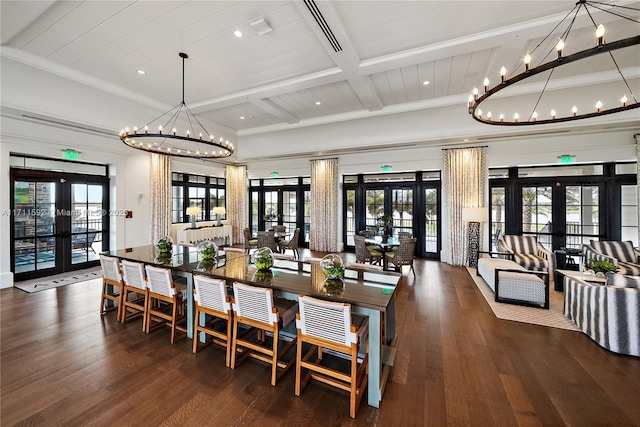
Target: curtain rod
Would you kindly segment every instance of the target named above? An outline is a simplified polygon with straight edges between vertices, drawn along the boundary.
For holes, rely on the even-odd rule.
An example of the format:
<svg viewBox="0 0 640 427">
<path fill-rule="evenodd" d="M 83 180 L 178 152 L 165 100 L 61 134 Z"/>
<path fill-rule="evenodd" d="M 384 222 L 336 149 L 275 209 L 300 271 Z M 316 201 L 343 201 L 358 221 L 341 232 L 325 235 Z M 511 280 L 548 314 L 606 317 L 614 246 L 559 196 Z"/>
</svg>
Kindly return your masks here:
<svg viewBox="0 0 640 427">
<path fill-rule="evenodd" d="M 454 148 L 442 148 L 443 151 L 453 150 L 460 149 L 477 148 L 488 148 L 488 145 L 483 145 L 479 146 L 464 147 Z"/>
</svg>

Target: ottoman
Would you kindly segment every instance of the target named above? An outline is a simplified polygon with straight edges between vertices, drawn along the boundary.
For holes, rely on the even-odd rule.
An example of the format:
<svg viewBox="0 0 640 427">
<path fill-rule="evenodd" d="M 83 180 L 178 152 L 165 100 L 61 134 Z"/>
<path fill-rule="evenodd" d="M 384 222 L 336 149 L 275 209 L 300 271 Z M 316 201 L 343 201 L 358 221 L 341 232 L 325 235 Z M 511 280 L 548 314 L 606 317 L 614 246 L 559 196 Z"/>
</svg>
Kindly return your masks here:
<svg viewBox="0 0 640 427">
<path fill-rule="evenodd" d="M 549 308 L 549 288 L 548 273 L 536 271 L 529 271 L 513 261 L 504 259 L 484 257 L 478 259 L 477 274 L 482 277 L 487 284 L 494 292 L 496 302 L 515 304 L 547 309 Z"/>
</svg>

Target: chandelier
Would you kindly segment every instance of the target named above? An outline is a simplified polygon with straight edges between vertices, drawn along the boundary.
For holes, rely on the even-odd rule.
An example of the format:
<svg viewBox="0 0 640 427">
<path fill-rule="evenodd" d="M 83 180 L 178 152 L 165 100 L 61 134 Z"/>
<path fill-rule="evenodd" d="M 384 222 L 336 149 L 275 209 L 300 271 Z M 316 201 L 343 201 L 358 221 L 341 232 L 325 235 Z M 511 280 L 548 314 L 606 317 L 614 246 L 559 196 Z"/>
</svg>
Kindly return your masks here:
<svg viewBox="0 0 640 427">
<path fill-rule="evenodd" d="M 173 156 L 204 159 L 211 158 L 221 158 L 230 156 L 234 151 L 234 145 L 221 137 L 217 140 L 214 135 L 208 132 L 186 104 L 184 100 L 184 66 L 185 60 L 189 56 L 185 53 L 178 53 L 182 60 L 182 101 L 176 106 L 141 127 L 134 127 L 132 131 L 127 127 L 118 134 L 122 142 L 132 148 L 150 152 Z M 181 126 L 186 127 L 186 131 L 177 130 Z"/>
<path fill-rule="evenodd" d="M 503 66 L 500 71 L 500 82 L 491 88 L 489 77 L 484 78 L 482 94 L 476 86 L 468 100 L 468 111 L 475 120 L 486 124 L 516 126 L 555 123 L 588 118 L 620 112 L 640 107 L 640 104 L 614 56 L 614 51 L 640 44 L 640 34 L 611 42 L 605 42 L 605 28 L 602 23 L 597 24 L 592 15 L 589 7 L 635 23 L 640 23 L 639 19 L 623 15 L 621 10 L 638 12 L 640 9 L 584 0 L 579 0 L 572 9 L 535 47 L 531 52 L 527 51 L 523 58 L 521 68 L 522 72 L 512 77 L 507 78 L 507 69 Z M 613 94 L 607 89 L 606 94 L 609 99 L 593 99 L 593 106 L 580 106 L 569 103 L 564 107 L 559 105 L 544 113 L 538 113 L 545 90 L 550 86 L 550 81 L 555 68 L 596 56 L 607 55 L 612 62 L 623 85 L 623 93 Z M 543 87 L 539 94 L 531 98 L 531 103 L 521 107 L 520 111 L 510 111 L 510 118 L 505 117 L 504 111 L 497 111 L 499 115 L 487 110 L 483 113 L 481 105 L 499 92 L 517 83 L 545 72 L 549 72 L 546 80 L 537 82 Z M 570 32 L 581 10 L 587 15 L 595 30 L 595 36 L 592 47 L 569 55 L 565 55 L 566 47 L 573 42 L 578 45 L 578 41 L 570 36 Z M 623 56 L 624 59 L 634 58 L 632 66 L 637 69 L 638 50 L 634 50 L 631 55 Z M 495 96 L 489 106 L 500 108 Z M 540 64 L 532 68 L 532 62 L 537 55 Z M 552 59 L 543 64 L 551 55 Z M 590 93 L 593 87 L 586 90 Z"/>
</svg>

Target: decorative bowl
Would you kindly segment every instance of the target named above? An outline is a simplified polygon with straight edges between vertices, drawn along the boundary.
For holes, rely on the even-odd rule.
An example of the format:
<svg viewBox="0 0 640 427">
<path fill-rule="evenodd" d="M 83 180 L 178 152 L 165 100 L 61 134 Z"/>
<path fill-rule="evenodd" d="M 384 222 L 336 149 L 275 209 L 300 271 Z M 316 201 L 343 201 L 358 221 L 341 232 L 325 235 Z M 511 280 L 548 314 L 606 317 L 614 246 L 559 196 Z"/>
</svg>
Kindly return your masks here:
<svg viewBox="0 0 640 427">
<path fill-rule="evenodd" d="M 205 240 L 198 243 L 197 246 L 198 253 L 199 253 L 202 260 L 211 260 L 216 257 L 218 252 L 218 248 L 214 241 L 210 240 Z"/>
<path fill-rule="evenodd" d="M 322 271 L 328 279 L 340 279 L 344 277 L 344 271 L 345 269 L 343 261 L 341 257 L 335 254 L 328 254 L 320 260 L 320 264 Z"/>
<path fill-rule="evenodd" d="M 173 245 L 173 241 L 171 237 L 168 235 L 163 237 L 156 242 L 156 247 L 160 253 L 168 253 L 172 252 Z"/>
<path fill-rule="evenodd" d="M 266 247 L 262 247 L 253 252 L 251 256 L 251 262 L 255 264 L 258 270 L 265 270 L 271 268 L 273 264 L 273 254 L 270 248 Z"/>
</svg>

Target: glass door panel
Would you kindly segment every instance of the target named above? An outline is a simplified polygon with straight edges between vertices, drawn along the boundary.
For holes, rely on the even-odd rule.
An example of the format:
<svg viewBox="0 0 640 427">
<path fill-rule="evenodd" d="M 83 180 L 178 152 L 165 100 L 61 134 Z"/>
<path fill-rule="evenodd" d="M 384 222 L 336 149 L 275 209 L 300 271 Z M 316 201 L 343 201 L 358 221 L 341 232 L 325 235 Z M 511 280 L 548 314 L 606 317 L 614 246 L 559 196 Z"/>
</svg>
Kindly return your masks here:
<svg viewBox="0 0 640 427">
<path fill-rule="evenodd" d="M 93 185 L 82 183 L 71 183 L 71 192 L 71 264 L 77 264 L 97 260 L 99 260 L 99 254 L 101 247 L 103 223 L 103 189 L 101 185 Z"/>
<path fill-rule="evenodd" d="M 393 231 L 394 236 L 397 237 L 399 232 L 404 232 L 413 235 L 413 189 L 392 189 Z"/>
<path fill-rule="evenodd" d="M 552 250 L 552 187 L 548 186 L 541 186 L 537 187 L 523 187 L 522 192 L 522 227 L 523 235 L 533 235 L 537 236 L 539 242 L 548 250 Z"/>
<path fill-rule="evenodd" d="M 506 208 L 505 187 L 493 187 L 491 190 L 491 204 L 492 208 L 491 217 L 491 245 L 493 252 L 498 250 L 497 246 L 498 238 L 504 234 L 505 226 Z"/>
<path fill-rule="evenodd" d="M 278 224 L 278 191 L 265 191 L 264 194 L 265 203 L 264 218 L 265 227 L 264 230 L 269 230 L 274 226 Z"/>
<path fill-rule="evenodd" d="M 356 215 L 355 208 L 356 210 L 355 195 L 356 191 L 352 189 L 348 190 L 345 190 L 345 210 L 346 224 L 345 228 L 346 240 L 346 246 L 355 246 L 354 236 L 356 233 Z"/>
<path fill-rule="evenodd" d="M 438 252 L 438 189 L 434 188 L 425 188 L 425 231 L 424 252 L 434 254 Z"/>
<path fill-rule="evenodd" d="M 599 208 L 599 187 L 588 185 L 569 185 L 565 187 L 566 207 L 565 216 L 566 220 L 565 229 L 565 240 L 563 246 L 574 248 L 581 248 L 583 243 L 588 243 L 592 239 L 597 240 L 600 233 L 599 220 L 600 213 Z"/>
<path fill-rule="evenodd" d="M 637 185 L 621 185 L 621 240 L 626 241 L 632 241 L 637 248 L 640 243 L 638 240 L 638 201 L 639 203 L 638 196 Z"/>
<path fill-rule="evenodd" d="M 57 252 L 56 241 L 56 186 L 55 182 L 45 182 L 33 180 L 15 180 L 14 185 L 14 213 L 13 217 L 14 239 L 13 243 L 14 255 L 13 263 L 15 273 L 22 273 L 49 270 L 49 274 L 56 273 L 56 256 Z"/>
<path fill-rule="evenodd" d="M 311 207 L 311 194 L 310 190 L 305 190 L 304 193 L 304 241 L 307 245 L 310 241 L 310 229 Z"/>
<path fill-rule="evenodd" d="M 369 229 L 375 230 L 377 226 L 377 218 L 384 215 L 384 209 L 385 193 L 384 189 L 374 189 L 372 190 L 366 190 L 366 215 L 365 220 L 366 228 Z"/>
<path fill-rule="evenodd" d="M 292 191 L 285 190 L 281 192 L 282 196 L 282 205 L 283 205 L 281 217 L 282 219 L 282 223 L 286 228 L 287 231 L 292 235 L 294 231 L 297 227 L 297 191 Z"/>
</svg>

